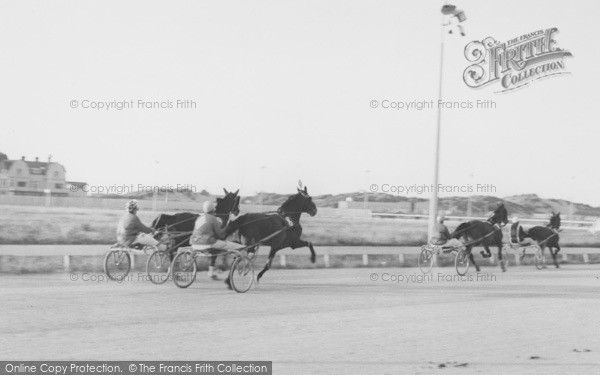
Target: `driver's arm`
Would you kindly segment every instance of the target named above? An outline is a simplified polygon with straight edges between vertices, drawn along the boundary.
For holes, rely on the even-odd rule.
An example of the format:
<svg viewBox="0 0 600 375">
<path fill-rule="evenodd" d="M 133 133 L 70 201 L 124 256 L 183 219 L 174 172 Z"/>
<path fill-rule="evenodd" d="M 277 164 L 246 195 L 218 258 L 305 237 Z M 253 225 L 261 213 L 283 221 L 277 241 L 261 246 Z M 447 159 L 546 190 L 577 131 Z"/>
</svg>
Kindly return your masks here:
<svg viewBox="0 0 600 375">
<path fill-rule="evenodd" d="M 225 228 L 222 227 L 222 224 L 220 220 L 219 220 L 215 217 L 212 218 L 212 223 L 213 231 L 215 235 L 215 237 L 221 240 L 225 240 L 226 236 Z"/>
</svg>

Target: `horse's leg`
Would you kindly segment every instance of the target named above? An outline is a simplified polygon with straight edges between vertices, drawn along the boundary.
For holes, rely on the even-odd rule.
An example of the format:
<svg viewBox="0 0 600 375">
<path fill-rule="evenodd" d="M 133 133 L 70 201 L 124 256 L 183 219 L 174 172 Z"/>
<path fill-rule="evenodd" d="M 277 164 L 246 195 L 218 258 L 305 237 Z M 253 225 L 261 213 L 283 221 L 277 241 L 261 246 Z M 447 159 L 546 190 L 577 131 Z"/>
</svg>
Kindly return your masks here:
<svg viewBox="0 0 600 375">
<path fill-rule="evenodd" d="M 279 249 L 276 249 L 272 247 L 268 256 L 268 258 L 263 270 L 261 270 L 257 277 L 257 282 L 259 282 L 261 278 L 267 270 L 269 270 L 271 266 L 273 259 L 276 253 Z"/>
<path fill-rule="evenodd" d="M 496 241 L 496 245 L 498 248 L 498 257 L 499 263 L 501 267 L 502 272 L 506 272 L 506 264 L 504 258 L 503 260 L 502 246 L 501 239 L 497 239 Z"/>
<path fill-rule="evenodd" d="M 311 252 L 311 262 L 314 263 L 316 262 L 316 253 L 311 242 L 302 240 L 299 240 L 295 242 L 289 246 L 293 249 L 295 249 L 303 247 L 309 247 L 309 248 Z"/>
<path fill-rule="evenodd" d="M 549 247 L 550 251 L 552 255 L 554 264 L 556 268 L 559 268 L 559 265 L 557 261 L 557 254 L 559 250 L 559 248 L 558 247 L 556 251 L 553 251 L 553 247 Z"/>
<path fill-rule="evenodd" d="M 483 250 L 480 252 L 482 256 L 482 257 L 487 258 L 491 257 L 491 250 L 490 250 L 488 245 L 484 243 L 482 243 L 482 247 L 484 248 L 485 252 Z"/>
<path fill-rule="evenodd" d="M 480 269 L 473 256 L 472 250 L 472 246 L 467 246 L 466 250 L 469 255 L 469 259 L 471 263 L 475 266 L 476 270 L 476 272 L 480 272 Z"/>
</svg>

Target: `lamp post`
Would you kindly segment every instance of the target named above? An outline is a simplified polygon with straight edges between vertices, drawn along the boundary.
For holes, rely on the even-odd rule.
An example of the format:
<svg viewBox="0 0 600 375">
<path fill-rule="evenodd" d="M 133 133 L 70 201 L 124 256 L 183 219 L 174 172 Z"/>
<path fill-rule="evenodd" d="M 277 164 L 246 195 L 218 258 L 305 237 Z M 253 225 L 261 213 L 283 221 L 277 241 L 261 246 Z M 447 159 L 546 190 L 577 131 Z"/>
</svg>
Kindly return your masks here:
<svg viewBox="0 0 600 375">
<path fill-rule="evenodd" d="M 442 18 L 442 25 L 440 56 L 439 81 L 438 96 L 438 104 L 437 121 L 435 137 L 434 175 L 433 180 L 433 186 L 430 199 L 429 210 L 428 238 L 431 238 L 438 210 L 438 193 L 440 140 L 441 126 L 441 106 L 439 105 L 442 99 L 443 67 L 445 30 L 447 26 L 450 26 L 448 33 L 453 34 L 452 26 L 455 20 L 462 36 L 465 36 L 464 31 L 460 23 L 466 20 L 463 10 L 457 9 L 455 5 L 446 4 L 441 8 Z"/>
</svg>

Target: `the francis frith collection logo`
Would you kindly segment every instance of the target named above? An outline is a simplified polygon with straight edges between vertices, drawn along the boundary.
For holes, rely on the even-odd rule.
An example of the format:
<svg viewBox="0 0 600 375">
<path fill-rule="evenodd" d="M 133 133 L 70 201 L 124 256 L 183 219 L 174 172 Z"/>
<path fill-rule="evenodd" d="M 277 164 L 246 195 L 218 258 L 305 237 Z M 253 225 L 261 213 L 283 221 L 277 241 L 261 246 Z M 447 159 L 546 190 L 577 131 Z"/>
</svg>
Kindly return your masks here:
<svg viewBox="0 0 600 375">
<path fill-rule="evenodd" d="M 557 27 L 544 30 L 538 30 L 507 41 L 502 43 L 489 36 L 481 41 L 470 42 L 465 48 L 465 57 L 472 64 L 466 68 L 463 74 L 464 81 L 469 87 L 478 88 L 498 82 L 502 88 L 498 92 L 510 91 L 527 85 L 541 78 L 565 74 L 567 73 L 564 58 L 572 55 L 569 51 L 559 48 L 554 37 L 558 31 Z"/>
</svg>

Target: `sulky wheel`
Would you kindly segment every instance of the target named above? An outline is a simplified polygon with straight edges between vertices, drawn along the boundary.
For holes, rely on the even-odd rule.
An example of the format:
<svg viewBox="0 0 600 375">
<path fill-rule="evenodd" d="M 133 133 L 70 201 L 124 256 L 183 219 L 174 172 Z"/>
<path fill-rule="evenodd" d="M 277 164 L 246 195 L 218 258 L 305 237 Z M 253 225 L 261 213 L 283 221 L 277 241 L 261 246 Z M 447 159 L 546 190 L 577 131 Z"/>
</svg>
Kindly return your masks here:
<svg viewBox="0 0 600 375">
<path fill-rule="evenodd" d="M 427 246 L 422 246 L 422 249 L 419 255 L 418 260 L 418 264 L 420 269 L 424 274 L 428 274 L 431 270 L 433 266 L 434 254 L 434 252 Z"/>
<path fill-rule="evenodd" d="M 254 269 L 252 261 L 246 256 L 238 256 L 233 262 L 230 271 L 229 277 L 229 281 L 231 286 L 236 292 L 240 293 L 244 293 L 248 291 L 251 287 L 253 283 L 254 279 Z"/>
<path fill-rule="evenodd" d="M 455 260 L 455 267 L 458 274 L 458 275 L 463 276 L 467 274 L 470 264 L 469 259 L 469 255 L 466 250 L 462 249 L 456 253 Z"/>
<path fill-rule="evenodd" d="M 543 254 L 542 249 L 538 246 L 535 246 L 531 247 L 535 250 L 534 257 L 534 261 L 535 267 L 539 270 L 543 270 L 541 269 L 546 268 L 545 262 L 545 258 Z"/>
<path fill-rule="evenodd" d="M 197 268 L 195 257 L 190 251 L 184 251 L 177 254 L 173 260 L 171 267 L 171 272 L 173 280 L 176 285 L 181 288 L 186 288 L 190 286 L 195 280 L 196 276 Z"/>
<path fill-rule="evenodd" d="M 129 252 L 125 250 L 112 250 L 107 253 L 104 262 L 104 270 L 109 279 L 115 281 L 122 282 L 129 273 L 131 269 L 131 258 Z"/>
<path fill-rule="evenodd" d="M 146 268 L 147 275 L 149 280 L 153 283 L 159 285 L 165 283 L 168 279 L 170 275 L 170 269 L 171 263 L 169 255 L 167 251 L 161 250 L 157 250 L 152 253 L 149 257 L 147 261 Z"/>
</svg>

